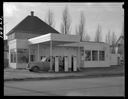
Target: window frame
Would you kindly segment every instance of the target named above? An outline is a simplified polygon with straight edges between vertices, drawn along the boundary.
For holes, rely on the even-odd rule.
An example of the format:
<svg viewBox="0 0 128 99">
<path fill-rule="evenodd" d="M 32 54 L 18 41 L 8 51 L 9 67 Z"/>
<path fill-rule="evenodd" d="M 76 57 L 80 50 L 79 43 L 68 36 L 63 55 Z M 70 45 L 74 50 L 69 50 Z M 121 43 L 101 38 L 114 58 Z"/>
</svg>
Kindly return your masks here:
<svg viewBox="0 0 128 99">
<path fill-rule="evenodd" d="M 86 50 L 84 51 L 86 56 L 86 52 L 89 52 L 90 54 L 89 56 L 90 56 L 90 57 L 89 57 L 85 56 L 85 61 L 91 61 L 91 56 L 91 50 Z"/>
<path fill-rule="evenodd" d="M 98 61 L 98 56 L 98 50 L 92 50 L 92 61 Z M 97 52 L 97 54 L 93 54 L 95 53 L 93 52 Z M 97 55 L 96 57 L 95 55 L 96 55 Z"/>
<path fill-rule="evenodd" d="M 20 63 L 28 63 L 29 57 L 28 53 L 28 49 L 23 49 L 19 48 L 21 49 L 17 49 L 17 62 Z"/>
<path fill-rule="evenodd" d="M 18 61 L 16 60 L 17 56 L 15 49 L 10 49 L 10 63 L 16 63 Z"/>
<path fill-rule="evenodd" d="M 101 50 L 99 52 L 99 61 L 105 61 L 105 51 Z M 102 54 L 102 52 L 103 52 L 103 53 Z M 103 56 L 102 57 L 102 55 L 103 55 Z"/>
</svg>

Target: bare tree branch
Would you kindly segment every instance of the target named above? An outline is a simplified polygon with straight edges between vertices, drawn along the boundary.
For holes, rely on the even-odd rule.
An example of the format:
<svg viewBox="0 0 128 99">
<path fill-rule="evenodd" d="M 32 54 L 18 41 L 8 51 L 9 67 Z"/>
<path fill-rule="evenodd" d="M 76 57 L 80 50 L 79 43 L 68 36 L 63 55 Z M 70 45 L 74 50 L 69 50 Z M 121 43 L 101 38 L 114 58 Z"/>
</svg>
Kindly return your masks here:
<svg viewBox="0 0 128 99">
<path fill-rule="evenodd" d="M 110 33 L 112 33 L 110 31 L 110 29 L 106 35 L 106 39 L 105 42 L 110 45 L 111 45 L 112 41 Z"/>
<path fill-rule="evenodd" d="M 115 34 L 115 32 L 113 32 L 112 37 L 112 45 L 114 46 L 116 44 L 117 38 Z"/>
<path fill-rule="evenodd" d="M 65 34 L 64 31 L 65 33 L 64 29 L 64 26 L 65 25 L 61 24 L 61 33 L 64 34 Z"/>
<path fill-rule="evenodd" d="M 52 27 L 54 27 L 54 23 L 53 12 L 49 9 L 47 13 L 46 19 L 46 23 Z"/>
<path fill-rule="evenodd" d="M 85 17 L 83 12 L 81 12 L 80 19 L 79 29 L 79 33 L 81 40 L 80 38 L 81 42 L 83 39 L 83 35 L 85 31 L 84 28 L 85 30 Z"/>
<path fill-rule="evenodd" d="M 101 42 L 102 41 L 101 32 L 101 26 L 99 24 L 98 26 L 95 37 L 95 41 L 97 42 Z"/>
<path fill-rule="evenodd" d="M 116 34 L 115 36 L 115 32 L 113 32 L 112 37 L 112 45 L 111 43 L 112 47 L 112 53 L 115 53 L 115 46 L 117 39 Z"/>
<path fill-rule="evenodd" d="M 85 41 L 90 41 L 90 36 L 86 33 L 85 37 Z"/>
<path fill-rule="evenodd" d="M 75 32 L 76 33 L 74 34 L 79 35 L 78 29 L 76 25 Z"/>
<path fill-rule="evenodd" d="M 70 16 L 68 11 L 68 7 L 66 6 L 63 12 L 62 17 L 61 31 L 63 34 L 70 34 L 70 30 L 71 22 Z"/>
</svg>

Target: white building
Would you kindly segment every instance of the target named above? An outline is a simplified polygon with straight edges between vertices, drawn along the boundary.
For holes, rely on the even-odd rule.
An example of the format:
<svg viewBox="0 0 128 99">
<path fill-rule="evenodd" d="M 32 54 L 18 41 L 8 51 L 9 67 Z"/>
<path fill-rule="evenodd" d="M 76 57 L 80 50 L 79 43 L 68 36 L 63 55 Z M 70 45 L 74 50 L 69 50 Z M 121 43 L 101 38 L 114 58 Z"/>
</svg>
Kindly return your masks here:
<svg viewBox="0 0 128 99">
<path fill-rule="evenodd" d="M 47 57 L 51 56 L 54 57 L 55 61 L 55 65 L 54 69 L 51 65 L 51 69 L 58 72 L 60 67 L 58 65 L 61 59 L 63 60 L 64 65 L 63 70 L 66 71 L 73 70 L 71 71 L 76 71 L 81 67 L 107 67 L 111 65 L 110 60 L 110 54 L 109 45 L 105 43 L 101 42 L 102 43 L 90 42 L 80 42 L 80 37 L 76 35 L 64 35 L 58 32 L 54 29 L 35 16 L 33 12 L 30 13 L 32 14 L 28 16 L 15 27 L 6 35 L 8 35 L 9 51 L 9 66 L 12 68 L 26 68 L 27 63 L 29 62 L 36 61 L 40 61 L 43 57 Z"/>
</svg>

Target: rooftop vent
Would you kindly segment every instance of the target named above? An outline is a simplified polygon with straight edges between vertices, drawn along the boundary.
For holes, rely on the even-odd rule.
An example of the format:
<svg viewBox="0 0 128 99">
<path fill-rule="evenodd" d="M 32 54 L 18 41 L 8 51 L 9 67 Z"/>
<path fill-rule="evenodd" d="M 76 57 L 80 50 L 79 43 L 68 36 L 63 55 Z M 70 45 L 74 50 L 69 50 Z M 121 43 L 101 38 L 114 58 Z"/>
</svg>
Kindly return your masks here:
<svg viewBox="0 0 128 99">
<path fill-rule="evenodd" d="M 31 11 L 31 16 L 34 16 L 34 11 Z"/>
</svg>

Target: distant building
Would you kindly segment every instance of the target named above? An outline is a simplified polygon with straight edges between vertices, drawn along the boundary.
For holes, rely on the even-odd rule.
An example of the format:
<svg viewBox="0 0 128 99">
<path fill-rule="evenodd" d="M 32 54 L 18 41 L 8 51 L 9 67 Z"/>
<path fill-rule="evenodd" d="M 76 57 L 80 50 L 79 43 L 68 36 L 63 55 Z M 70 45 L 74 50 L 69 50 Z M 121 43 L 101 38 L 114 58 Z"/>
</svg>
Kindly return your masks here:
<svg viewBox="0 0 128 99">
<path fill-rule="evenodd" d="M 120 36 L 116 43 L 117 51 L 117 53 L 123 56 L 124 56 L 124 36 Z"/>
<path fill-rule="evenodd" d="M 116 54 L 116 45 L 110 45 L 110 53 L 112 54 Z"/>
<path fill-rule="evenodd" d="M 78 68 L 83 67 L 83 68 L 90 67 L 107 67 L 111 66 L 110 59 L 109 45 L 105 43 L 101 42 L 98 43 L 94 42 L 80 42 L 80 37 L 77 35 L 65 35 L 60 33 L 50 26 L 36 16 L 34 16 L 34 12 L 31 12 L 31 15 L 29 15 L 22 21 L 17 25 L 7 34 L 8 38 L 9 50 L 9 66 L 12 68 L 26 68 L 28 62 L 35 62 L 40 61 L 43 57 L 47 57 L 51 56 L 54 57 L 55 61 L 55 67 L 51 69 L 53 69 L 53 71 L 59 72 L 60 68 L 59 64 L 60 60 L 63 60 L 63 70 L 66 71 L 72 70 L 73 71 L 77 71 Z"/>
<path fill-rule="evenodd" d="M 120 55 L 120 59 L 118 60 L 124 60 L 124 36 L 120 36 L 116 43 L 116 53 Z"/>
</svg>

